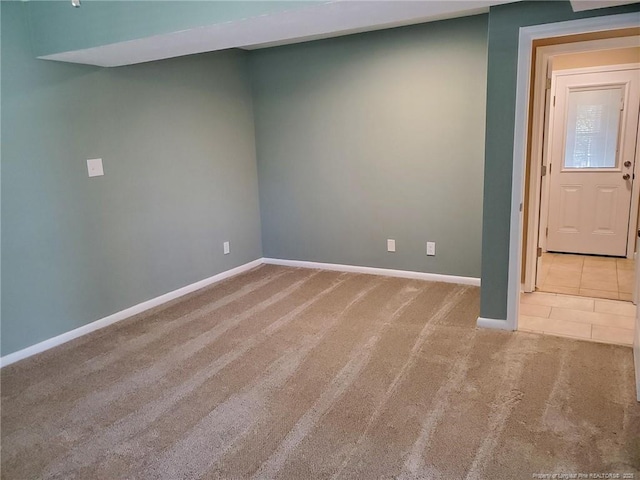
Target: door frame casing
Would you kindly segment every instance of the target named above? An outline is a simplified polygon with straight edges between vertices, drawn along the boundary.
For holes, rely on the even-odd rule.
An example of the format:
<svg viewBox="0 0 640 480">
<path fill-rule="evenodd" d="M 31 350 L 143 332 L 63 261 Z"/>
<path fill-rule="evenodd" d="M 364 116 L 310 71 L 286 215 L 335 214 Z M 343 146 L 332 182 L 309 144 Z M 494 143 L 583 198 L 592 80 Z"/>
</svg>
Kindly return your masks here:
<svg viewBox="0 0 640 480">
<path fill-rule="evenodd" d="M 548 167 L 548 154 L 547 149 L 551 146 L 549 134 L 545 139 L 546 128 L 552 123 L 553 110 L 546 105 L 546 84 L 548 78 L 551 82 L 550 93 L 554 88 L 554 80 L 550 66 L 550 62 L 554 56 L 559 55 L 609 49 L 639 46 L 636 38 L 620 37 L 580 42 L 559 44 L 538 47 L 533 82 L 534 95 L 532 100 L 531 131 L 531 148 L 529 162 L 529 171 L 528 186 L 528 195 L 523 203 L 527 211 L 527 227 L 526 231 L 524 272 L 522 289 L 526 292 L 534 292 L 536 284 L 537 249 L 540 245 L 545 250 L 544 238 L 542 234 L 547 222 L 547 184 L 549 176 L 542 176 L 542 167 Z M 585 70 L 595 71 L 599 68 L 621 70 L 628 65 L 607 65 L 607 66 L 582 69 L 563 70 L 562 72 Z M 631 219 L 637 221 L 638 192 L 632 192 L 632 208 Z M 635 246 L 634 235 L 629 235 L 627 247 L 627 258 L 632 255 Z M 634 173 L 640 174 L 639 168 L 636 163 Z M 633 189 L 638 190 L 636 185 L 634 181 Z"/>
<path fill-rule="evenodd" d="M 636 305 L 635 326 L 633 345 L 633 352 L 636 387 L 636 398 L 639 403 L 640 401 L 640 306 L 638 303 L 640 300 L 640 263 L 638 258 L 640 255 L 640 248 L 639 248 L 636 254 L 635 274 L 634 302 Z M 636 139 L 636 161 L 640 164 L 640 132 Z M 640 238 L 636 238 L 637 244 L 640 247 L 640 242 Z M 640 237 L 640 232 L 638 232 L 638 237 Z"/>
<path fill-rule="evenodd" d="M 517 330 L 521 281 L 521 266 L 523 219 L 521 208 L 523 202 L 527 133 L 527 128 L 529 101 L 529 84 L 533 43 L 534 40 L 560 36 L 629 28 L 636 28 L 640 20 L 640 13 L 630 13 L 538 25 L 520 28 L 519 33 L 517 75 L 514 127 L 514 142 L 512 167 L 512 182 L 511 209 L 509 233 L 509 255 L 507 293 L 507 322 L 479 319 L 478 326 L 483 327 Z"/>
</svg>

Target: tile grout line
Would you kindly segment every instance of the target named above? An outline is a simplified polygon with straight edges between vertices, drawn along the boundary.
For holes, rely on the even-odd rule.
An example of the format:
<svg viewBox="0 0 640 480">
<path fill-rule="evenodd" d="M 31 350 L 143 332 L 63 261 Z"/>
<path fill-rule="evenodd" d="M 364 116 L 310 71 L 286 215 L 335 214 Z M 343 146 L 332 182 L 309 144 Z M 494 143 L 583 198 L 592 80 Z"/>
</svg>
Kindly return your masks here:
<svg viewBox="0 0 640 480">
<path fill-rule="evenodd" d="M 578 288 L 578 292 L 579 294 L 582 288 L 582 279 L 584 271 L 584 259 L 582 259 L 581 263 L 580 276 Z"/>
<path fill-rule="evenodd" d="M 617 337 L 611 332 L 621 330 L 630 330 L 624 327 L 595 323 L 593 318 L 586 322 L 551 318 L 566 310 L 571 311 L 577 314 L 588 313 L 611 316 L 621 320 L 630 316 L 628 315 L 605 311 L 600 313 L 597 308 L 597 302 L 612 302 L 619 304 L 627 301 L 621 300 L 620 277 L 622 269 L 617 259 L 613 259 L 616 286 L 615 294 L 617 298 L 581 297 L 590 301 L 589 308 L 582 309 L 556 305 L 546 305 L 545 302 L 538 303 L 534 301 L 525 303 L 539 307 L 548 307 L 547 315 L 527 315 L 530 317 L 539 319 L 555 326 L 575 324 L 588 325 L 588 336 L 573 336 L 546 330 L 536 330 L 524 328 L 523 331 L 546 334 L 568 338 L 580 339 L 600 343 L 624 345 L 628 346 L 628 342 L 597 338 L 594 337 L 595 325 L 605 333 L 604 337 L 610 336 Z M 585 259 L 581 259 L 578 286 L 578 292 L 589 289 L 584 288 L 583 282 L 585 270 Z M 556 263 L 556 255 L 549 255 L 550 259 L 548 275 Z M 563 294 L 556 292 L 539 292 L 556 297 Z M 580 293 L 571 296 L 580 297 Z M 610 265 L 610 258 L 605 262 Z M 539 309 L 536 313 L 541 313 Z"/>
<path fill-rule="evenodd" d="M 618 300 L 620 297 L 620 291 L 619 272 L 617 259 L 615 263 L 616 269 L 616 282 L 617 292 Z"/>
<path fill-rule="evenodd" d="M 527 328 L 520 328 L 519 330 L 531 333 L 536 333 L 575 339 L 590 341 L 597 343 L 602 343 L 627 346 L 632 344 L 629 342 L 608 340 L 604 339 L 597 339 L 593 337 L 593 332 L 594 326 L 605 328 L 613 328 L 623 330 L 628 330 L 632 332 L 632 330 L 621 327 L 610 327 L 610 326 L 588 323 L 577 322 L 568 320 L 564 320 L 544 319 L 546 318 L 532 316 L 532 318 L 538 318 L 542 320 L 550 320 L 563 323 L 571 323 L 583 325 L 589 325 L 589 337 L 584 336 L 570 335 L 542 329 L 543 330 L 538 330 Z"/>
</svg>

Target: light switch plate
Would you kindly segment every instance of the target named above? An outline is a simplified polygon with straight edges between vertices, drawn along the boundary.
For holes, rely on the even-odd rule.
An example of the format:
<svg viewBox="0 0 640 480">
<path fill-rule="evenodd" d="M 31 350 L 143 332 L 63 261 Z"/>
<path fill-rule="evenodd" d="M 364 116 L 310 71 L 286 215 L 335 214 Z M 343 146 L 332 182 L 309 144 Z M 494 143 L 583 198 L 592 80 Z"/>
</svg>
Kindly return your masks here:
<svg viewBox="0 0 640 480">
<path fill-rule="evenodd" d="M 387 239 L 387 248 L 388 252 L 394 252 L 396 251 L 396 247 L 395 240 L 393 239 Z"/>
<path fill-rule="evenodd" d="M 435 256 L 435 242 L 427 242 L 427 245 L 426 252 L 428 256 Z"/>
<path fill-rule="evenodd" d="M 226 255 L 230 253 L 230 242 L 227 241 L 223 243 L 223 253 Z"/>
<path fill-rule="evenodd" d="M 87 162 L 88 176 L 91 177 L 100 176 L 104 175 L 102 160 L 100 157 L 96 159 L 88 159 Z"/>
</svg>

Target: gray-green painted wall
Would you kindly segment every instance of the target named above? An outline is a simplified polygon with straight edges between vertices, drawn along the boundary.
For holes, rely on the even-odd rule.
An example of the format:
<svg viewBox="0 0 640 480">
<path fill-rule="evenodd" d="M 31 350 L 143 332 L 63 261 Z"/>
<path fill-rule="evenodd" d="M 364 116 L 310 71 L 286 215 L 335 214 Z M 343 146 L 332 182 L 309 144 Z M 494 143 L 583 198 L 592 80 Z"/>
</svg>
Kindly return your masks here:
<svg viewBox="0 0 640 480">
<path fill-rule="evenodd" d="M 253 52 L 251 59 L 262 225 L 263 250 L 266 257 L 369 266 L 476 277 L 480 276 L 483 153 L 486 87 L 487 16 L 482 15 Z M 426 257 L 426 241 L 437 242 L 437 256 Z M 386 238 L 396 239 L 397 253 L 386 252 Z"/>
<path fill-rule="evenodd" d="M 489 14 L 489 29 L 486 128 L 483 212 L 481 317 L 496 319 L 507 319 L 507 296 L 511 191 L 513 157 L 518 39 L 520 27 L 557 22 L 589 17 L 632 12 L 640 10 L 640 4 L 574 13 L 569 2 L 562 1 L 536 2 L 521 2 L 492 7 Z"/>
<path fill-rule="evenodd" d="M 30 50 L 24 2 L 1 2 L 2 194 L 2 304 L 2 356 L 149 299 L 261 257 L 260 229 L 252 104 L 245 52 L 224 52 L 114 69 L 103 69 L 36 60 Z M 87 178 L 86 158 L 103 157 L 105 177 Z M 231 241 L 231 255 L 223 256 L 222 241 Z"/>
<path fill-rule="evenodd" d="M 30 46 L 28 10 L 40 2 L 1 2 L 2 157 L 1 202 L 2 260 L 1 348 L 4 355 L 261 256 L 254 127 L 257 138 L 265 256 L 374 266 L 478 277 L 480 270 L 480 233 L 484 207 L 481 316 L 506 319 L 509 218 L 518 29 L 522 26 L 640 10 L 638 5 L 573 14 L 568 2 L 527 2 L 491 8 L 487 45 L 487 15 L 252 52 L 224 52 L 114 69 L 103 69 L 35 60 Z M 86 158 L 103 157 L 106 176 L 92 179 L 86 177 Z M 426 240 L 437 241 L 437 257 L 424 256 Z M 397 253 L 386 253 L 386 238 L 397 239 Z M 232 255 L 222 256 L 221 242 L 231 240 Z M 248 79 L 253 74 L 254 110 Z"/>
</svg>

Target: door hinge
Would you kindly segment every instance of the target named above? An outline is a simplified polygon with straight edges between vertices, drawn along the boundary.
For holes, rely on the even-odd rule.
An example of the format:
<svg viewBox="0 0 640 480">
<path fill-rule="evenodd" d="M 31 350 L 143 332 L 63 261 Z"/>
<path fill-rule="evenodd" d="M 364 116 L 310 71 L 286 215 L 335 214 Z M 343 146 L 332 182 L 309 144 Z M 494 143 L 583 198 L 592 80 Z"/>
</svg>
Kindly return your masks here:
<svg viewBox="0 0 640 480">
<path fill-rule="evenodd" d="M 546 89 L 550 89 L 551 87 L 551 78 L 547 78 L 546 81 Z"/>
<path fill-rule="evenodd" d="M 543 164 L 542 169 L 541 175 L 542 177 L 546 176 L 547 172 L 547 167 L 548 166 L 544 165 Z"/>
<path fill-rule="evenodd" d="M 554 94 L 553 99 L 553 105 L 555 108 L 556 102 L 556 97 Z"/>
<path fill-rule="evenodd" d="M 550 228 L 546 227 L 545 234 L 548 238 L 549 229 Z"/>
<path fill-rule="evenodd" d="M 621 99 L 620 104 L 620 110 L 623 111 L 624 109 L 624 99 Z"/>
<path fill-rule="evenodd" d="M 542 248 L 540 247 L 538 247 L 537 252 L 537 256 L 540 257 L 542 256 Z"/>
</svg>

